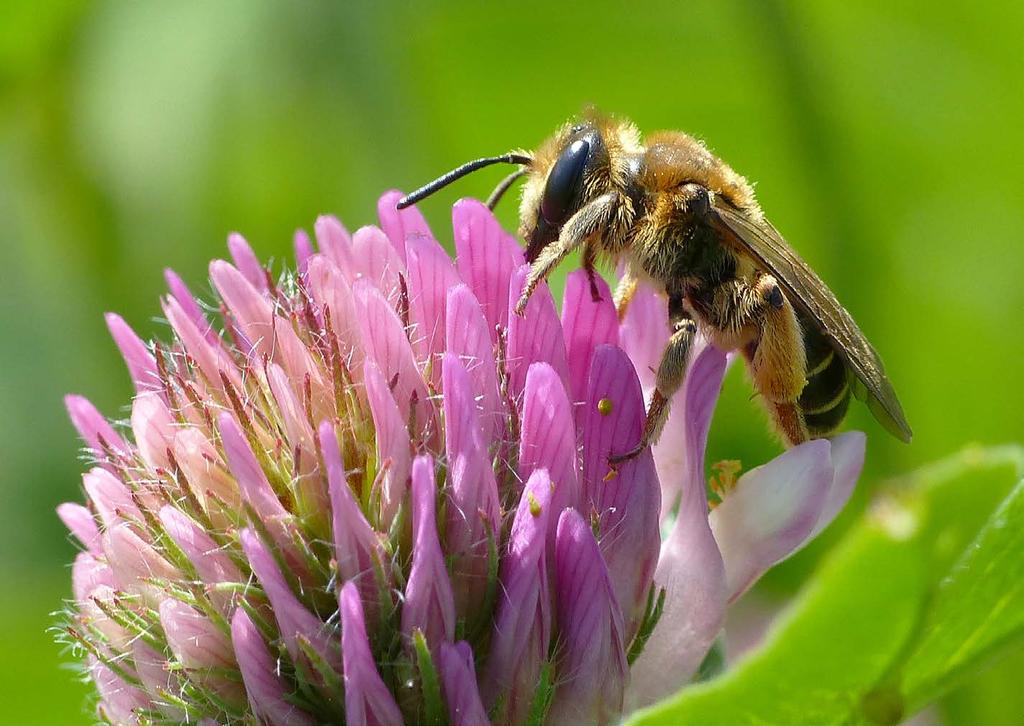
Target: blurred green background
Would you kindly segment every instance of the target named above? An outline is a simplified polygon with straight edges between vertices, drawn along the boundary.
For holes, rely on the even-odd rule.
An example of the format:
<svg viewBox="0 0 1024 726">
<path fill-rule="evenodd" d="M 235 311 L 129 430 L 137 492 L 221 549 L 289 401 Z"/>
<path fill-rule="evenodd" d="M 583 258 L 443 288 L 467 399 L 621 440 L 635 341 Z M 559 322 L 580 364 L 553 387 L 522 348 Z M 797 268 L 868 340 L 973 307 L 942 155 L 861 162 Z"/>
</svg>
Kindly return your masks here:
<svg viewBox="0 0 1024 726">
<path fill-rule="evenodd" d="M 853 510 L 879 481 L 971 443 L 1024 440 L 1022 368 L 1024 292 L 1024 96 L 1020 90 L 1024 4 L 767 1 L 604 3 L 375 3 L 347 7 L 261 2 L 6 2 L 0 4 L 0 399 L 0 643 L 0 694 L 6 723 L 85 723 L 84 692 L 60 666 L 66 661 L 45 630 L 68 590 L 68 566 L 74 551 L 52 510 L 59 501 L 80 498 L 78 444 L 60 400 L 68 390 L 88 395 L 108 416 L 124 416 L 131 389 L 101 315 L 117 310 L 145 337 L 166 334 L 157 316 L 163 266 L 173 267 L 207 296 L 206 261 L 223 254 L 226 232 L 241 230 L 262 257 L 289 258 L 291 233 L 323 212 L 335 212 L 352 228 L 374 221 L 375 199 L 387 187 L 408 189 L 469 158 L 534 144 L 587 103 L 630 117 L 643 129 L 680 128 L 694 133 L 754 182 L 769 216 L 830 284 L 881 352 L 916 433 L 911 447 L 889 438 L 860 410 L 849 423 L 870 431 L 868 467 Z M 975 677 L 931 713 L 932 724 L 1018 723 L 1023 711 L 1018 652 Z M 714 426 L 711 456 L 757 464 L 777 450 L 742 374 L 732 372 Z M 422 205 L 439 238 L 449 243 L 448 208 L 459 195 L 485 196 L 501 173 L 483 172 Z M 770 576 L 761 590 L 769 598 L 795 589 L 844 522 L 821 541 Z M 514 227 L 515 205 L 507 203 L 499 216 Z"/>
</svg>

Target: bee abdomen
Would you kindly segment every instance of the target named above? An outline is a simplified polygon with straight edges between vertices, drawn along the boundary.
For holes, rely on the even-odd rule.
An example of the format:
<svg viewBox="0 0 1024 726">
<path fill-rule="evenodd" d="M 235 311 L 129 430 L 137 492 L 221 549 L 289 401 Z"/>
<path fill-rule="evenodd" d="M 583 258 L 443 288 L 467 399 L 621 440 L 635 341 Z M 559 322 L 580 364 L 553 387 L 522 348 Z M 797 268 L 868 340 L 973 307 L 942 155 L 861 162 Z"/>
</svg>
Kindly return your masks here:
<svg viewBox="0 0 1024 726">
<path fill-rule="evenodd" d="M 810 438 L 821 438 L 830 435 L 839 427 L 848 410 L 851 394 L 847 367 L 842 357 L 836 353 L 828 339 L 812 325 L 803 325 L 803 335 L 807 361 L 807 383 L 800 396 L 798 402 Z"/>
</svg>

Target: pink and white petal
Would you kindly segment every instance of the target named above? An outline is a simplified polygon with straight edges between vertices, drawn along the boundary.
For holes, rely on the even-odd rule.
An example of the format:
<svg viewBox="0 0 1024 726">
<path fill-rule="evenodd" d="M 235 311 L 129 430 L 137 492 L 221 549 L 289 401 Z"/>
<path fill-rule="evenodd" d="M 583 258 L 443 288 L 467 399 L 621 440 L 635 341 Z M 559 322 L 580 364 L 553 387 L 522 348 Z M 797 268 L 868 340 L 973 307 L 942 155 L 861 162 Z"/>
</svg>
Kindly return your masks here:
<svg viewBox="0 0 1024 726">
<path fill-rule="evenodd" d="M 140 522 L 144 521 L 142 514 L 124 483 L 104 468 L 95 467 L 83 475 L 83 486 L 99 517 L 104 529 L 109 529 L 125 519 Z"/>
<path fill-rule="evenodd" d="M 402 322 L 396 313 L 378 289 L 368 282 L 360 280 L 352 286 L 360 323 L 362 336 L 368 357 L 374 361 L 386 380 L 404 420 L 409 421 L 414 410 L 417 431 L 409 433 L 418 436 L 425 430 L 436 430 L 433 409 L 427 397 L 427 390 L 416 364 L 414 356 Z"/>
<path fill-rule="evenodd" d="M 209 586 L 227 582 L 231 583 L 244 582 L 245 578 L 229 556 L 196 521 L 171 505 L 166 505 L 159 511 L 159 519 L 166 532 L 187 557 L 201 580 Z"/>
<path fill-rule="evenodd" d="M 530 709 L 543 664 L 548 657 L 552 627 L 552 602 L 548 571 L 554 569 L 554 550 L 547 552 L 547 531 L 558 513 L 551 505 L 551 482 L 546 470 L 541 469 L 534 472 L 526 483 L 515 513 L 508 539 L 507 551 L 503 551 L 500 566 L 500 578 L 490 652 L 480 685 L 484 703 L 490 709 L 503 700 L 505 720 L 510 723 L 524 723 Z"/>
<path fill-rule="evenodd" d="M 136 687 L 130 685 L 107 666 L 102 664 L 95 656 L 89 655 L 89 670 L 91 679 L 95 683 L 100 696 L 100 703 L 98 707 L 103 713 L 106 721 L 119 724 L 139 724 L 138 712 L 149 709 L 152 704 L 148 696 Z"/>
<path fill-rule="evenodd" d="M 106 459 L 106 448 L 111 449 L 115 454 L 130 455 L 130 448 L 89 400 L 79 395 L 70 394 L 65 396 L 64 400 L 67 411 L 73 425 L 87 446 L 92 449 L 94 456 L 99 460 Z"/>
<path fill-rule="evenodd" d="M 406 249 L 408 264 L 408 288 L 410 315 L 413 324 L 412 337 L 418 360 L 423 367 L 431 362 L 431 379 L 436 389 L 441 379 L 439 356 L 445 349 L 447 295 L 450 289 L 462 283 L 447 253 L 434 239 L 426 237 L 410 237 L 407 241 Z"/>
<path fill-rule="evenodd" d="M 188 355 L 194 359 L 207 383 L 215 390 L 220 390 L 223 386 L 221 374 L 225 375 L 236 390 L 241 390 L 241 379 L 236 365 L 215 334 L 211 337 L 204 335 L 201 328 L 197 326 L 195 318 L 182 308 L 178 296 L 165 298 L 162 302 L 163 310 L 175 333 Z M 206 325 L 205 320 L 201 320 L 200 325 Z"/>
<path fill-rule="evenodd" d="M 333 405 L 327 402 L 332 401 L 333 391 L 325 384 L 320 367 L 314 360 L 308 346 L 300 339 L 291 322 L 278 316 L 274 316 L 275 352 L 274 358 L 282 367 L 286 373 L 296 395 L 302 395 L 307 378 L 312 392 L 311 403 L 315 416 L 321 418 L 333 412 Z"/>
<path fill-rule="evenodd" d="M 349 276 L 349 280 L 354 283 L 358 279 L 366 279 L 373 283 L 393 304 L 397 304 L 401 287 L 400 279 L 407 275 L 404 258 L 394 246 L 382 230 L 372 226 L 364 226 L 354 233 L 352 241 L 353 254 L 350 268 L 344 270 Z"/>
<path fill-rule="evenodd" d="M 312 243 L 307 232 L 301 228 L 296 230 L 293 236 L 293 245 L 296 264 L 296 268 L 301 278 L 305 278 L 307 274 L 309 260 L 315 253 Z"/>
<path fill-rule="evenodd" d="M 198 303 L 186 284 L 173 270 L 166 268 L 164 272 L 165 280 L 172 297 L 176 300 L 182 312 L 191 319 L 196 329 L 213 344 L 219 344 L 219 337 L 217 332 L 207 319 Z"/>
<path fill-rule="evenodd" d="M 513 273 L 524 261 L 522 251 L 505 233 L 491 211 L 482 203 L 473 199 L 461 199 L 453 207 L 452 216 L 458 272 L 479 301 L 487 323 L 493 345 L 497 342 L 497 329 L 507 327 L 509 314 L 509 285 Z"/>
<path fill-rule="evenodd" d="M 132 526 L 126 522 L 119 522 L 104 532 L 102 541 L 105 558 L 112 570 L 118 582 L 126 591 L 140 595 L 145 605 L 154 609 L 167 597 L 164 588 L 150 583 L 153 579 L 175 581 L 182 577 L 182 573 L 169 562 L 148 543 L 132 530 Z"/>
<path fill-rule="evenodd" d="M 332 328 L 338 340 L 339 350 L 351 374 L 355 376 L 361 375 L 364 357 L 359 322 L 351 287 L 347 278 L 331 260 L 321 253 L 310 258 L 307 275 L 308 285 L 312 297 L 322 310 L 329 310 Z"/>
<path fill-rule="evenodd" d="M 56 509 L 57 515 L 67 528 L 90 554 L 99 556 L 102 552 L 99 529 L 95 519 L 89 509 L 77 503 L 66 502 L 59 505 Z"/>
<path fill-rule="evenodd" d="M 294 392 L 290 379 L 283 369 L 272 362 L 267 368 L 267 378 L 273 398 L 280 414 L 289 449 L 293 453 L 300 451 L 300 475 L 310 475 L 316 467 L 316 448 L 314 442 L 314 435 L 304 408 Z"/>
<path fill-rule="evenodd" d="M 645 409 L 639 382 L 631 362 L 624 352 L 612 345 L 600 345 L 594 353 L 582 417 L 584 501 L 583 510 L 596 512 L 599 518 L 599 546 L 607 564 L 615 595 L 624 615 L 627 641 L 633 637 L 641 619 L 659 556 L 660 544 L 659 522 L 661 503 L 661 490 L 650 449 L 633 459 L 619 465 L 611 476 L 608 460 L 611 455 L 631 450 L 640 440 L 645 420 Z"/>
<path fill-rule="evenodd" d="M 210 277 L 221 298 L 237 322 L 246 338 L 260 355 L 273 359 L 275 352 L 275 337 L 274 333 L 275 321 L 271 304 L 237 268 L 222 260 L 215 260 L 210 263 Z"/>
<path fill-rule="evenodd" d="M 230 641 L 227 637 L 206 615 L 184 602 L 168 597 L 158 606 L 160 622 L 170 648 L 176 659 L 188 670 L 197 669 L 218 668 L 235 670 L 237 665 Z"/>
<path fill-rule="evenodd" d="M 628 307 L 619 332 L 621 344 L 632 360 L 644 390 L 649 391 L 654 387 L 655 375 L 670 334 L 666 299 L 655 292 L 649 285 L 640 283 Z"/>
<path fill-rule="evenodd" d="M 136 444 L 144 461 L 153 469 L 171 469 L 168 453 L 173 450 L 176 423 L 162 396 L 154 391 L 146 391 L 136 396 L 132 404 L 131 425 Z"/>
<path fill-rule="evenodd" d="M 288 563 L 298 574 L 307 572 L 294 540 L 291 522 L 293 517 L 282 505 L 248 442 L 231 414 L 223 413 L 218 417 L 218 427 L 229 468 L 237 481 L 242 497 L 260 518 Z"/>
<path fill-rule="evenodd" d="M 706 440 L 729 361 L 724 353 L 708 343 L 702 336 L 698 336 L 693 348 L 684 387 L 673 397 L 668 421 L 657 444 L 652 448 L 662 487 L 662 517 L 666 517 L 675 507 L 682 492 L 699 480 L 703 487 Z"/>
<path fill-rule="evenodd" d="M 655 585 L 666 590 L 665 608 L 656 629 L 657 636 L 650 639 L 645 649 L 633 665 L 630 685 L 627 692 L 628 711 L 650 705 L 678 690 L 696 671 L 723 626 L 726 603 L 725 572 L 721 557 L 707 523 L 706 517 L 693 518 L 691 511 L 684 511 L 676 522 L 668 540 L 663 544 L 658 566 L 655 572 Z"/>
<path fill-rule="evenodd" d="M 460 641 L 455 644 L 442 643 L 439 655 L 438 669 L 440 673 L 445 699 L 448 705 L 450 723 L 454 726 L 487 726 L 491 723 L 483 706 L 478 688 L 472 650 L 467 641 Z"/>
<path fill-rule="evenodd" d="M 471 379 L 482 430 L 482 441 L 488 445 L 500 436 L 504 429 L 505 408 L 499 392 L 492 338 L 479 303 L 467 285 L 461 284 L 448 291 L 446 311 L 446 350 L 460 358 L 467 370 Z"/>
<path fill-rule="evenodd" d="M 266 293 L 268 289 L 267 282 L 267 274 L 251 247 L 241 234 L 234 232 L 228 235 L 227 243 L 229 252 L 236 267 L 255 288 L 262 293 Z"/>
<path fill-rule="evenodd" d="M 845 506 L 854 489 L 863 467 L 866 448 L 866 437 L 863 432 L 850 431 L 831 438 L 831 458 L 834 471 L 834 478 L 826 496 L 822 511 L 814 528 L 805 543 L 815 537 L 836 518 Z"/>
<path fill-rule="evenodd" d="M 118 588 L 118 583 L 110 567 L 98 559 L 91 552 L 79 552 L 74 561 L 72 568 L 72 592 L 76 602 L 82 603 L 92 596 L 98 588 L 103 587 L 114 589 Z M 99 555 L 102 556 L 102 549 Z"/>
<path fill-rule="evenodd" d="M 390 691 L 379 674 L 367 633 L 362 604 L 355 586 L 351 582 L 344 584 L 339 593 L 339 616 L 341 620 L 346 722 L 350 724 L 372 724 L 376 726 L 400 726 L 404 722 L 401 712 Z"/>
<path fill-rule="evenodd" d="M 630 709 L 646 706 L 674 692 L 695 672 L 723 626 L 727 596 L 725 566 L 709 524 L 704 472 L 704 459 L 708 432 L 726 362 L 724 354 L 708 345 L 693 360 L 682 392 L 684 417 L 683 440 L 675 442 L 685 453 L 679 510 L 670 535 L 663 544 L 654 579 L 657 586 L 666 589 L 665 607 L 657 628 L 658 636 L 649 640 L 644 651 L 634 664 L 631 684 L 626 694 Z"/>
<path fill-rule="evenodd" d="M 347 479 L 335 428 L 329 420 L 320 424 L 318 432 L 327 475 L 330 494 L 334 555 L 340 581 L 351 583 L 356 587 L 374 622 L 379 609 L 377 602 L 379 593 L 378 582 L 375 576 L 375 567 L 383 564 L 384 556 L 379 539 L 356 501 Z"/>
<path fill-rule="evenodd" d="M 434 463 L 430 455 L 418 456 L 413 465 L 412 483 L 413 554 L 401 615 L 401 631 L 408 644 L 417 630 L 421 632 L 434 655 L 441 642 L 451 642 L 455 633 L 456 616 L 453 592 L 437 530 L 436 513 L 437 490 L 435 480 Z"/>
<path fill-rule="evenodd" d="M 241 493 L 236 479 L 230 474 L 214 446 L 198 429 L 189 427 L 178 430 L 174 443 L 175 460 L 184 473 L 187 484 L 214 525 L 220 528 L 228 527 L 229 521 L 227 515 L 211 501 L 211 494 L 224 502 L 229 511 L 237 511 L 242 505 Z"/>
<path fill-rule="evenodd" d="M 589 276 L 583 269 L 571 272 L 566 279 L 561 320 L 567 353 L 571 399 L 575 403 L 584 401 L 592 356 L 596 348 L 603 344 L 618 345 L 619 322 L 610 290 L 603 278 L 596 274 L 594 279 L 601 299 L 595 302 L 592 295 Z"/>
<path fill-rule="evenodd" d="M 555 596 L 561 651 L 559 681 L 546 722 L 558 726 L 613 722 L 622 711 L 625 687 L 630 677 L 625 651 L 626 643 L 622 616 L 605 563 L 588 522 L 575 509 L 566 509 L 560 516 L 557 530 Z"/>
<path fill-rule="evenodd" d="M 145 344 L 124 320 L 121 316 L 113 313 L 106 313 L 105 318 L 109 331 L 124 359 L 136 391 L 140 393 L 144 391 L 163 391 L 163 386 L 157 368 L 155 359 Z"/>
<path fill-rule="evenodd" d="M 251 529 L 245 528 L 240 533 L 240 542 L 247 558 L 269 601 L 282 638 L 294 662 L 302 657 L 298 637 L 306 638 L 315 651 L 338 673 L 342 673 L 342 661 L 337 642 L 337 637 L 319 617 L 308 610 L 294 594 L 268 547 Z"/>
<path fill-rule="evenodd" d="M 110 617 L 109 613 L 118 601 L 123 602 L 123 593 L 129 589 L 113 575 L 117 589 L 107 584 L 90 584 L 80 580 L 78 584 L 81 592 L 88 592 L 87 598 L 78 598 L 76 603 L 78 611 L 76 620 L 90 631 L 100 635 L 99 651 L 108 656 L 128 650 L 136 636 L 130 631 Z"/>
<path fill-rule="evenodd" d="M 390 525 L 406 493 L 412 465 L 411 442 L 405 418 L 392 396 L 387 383 L 380 370 L 373 361 L 367 359 L 363 371 L 364 385 L 374 425 L 380 465 L 386 467 L 382 484 L 380 521 L 385 529 Z"/>
<path fill-rule="evenodd" d="M 144 690 L 151 694 L 170 693 L 179 693 L 184 686 L 180 669 L 171 665 L 166 656 L 139 639 L 131 643 L 131 658 Z M 187 722 L 186 712 L 177 708 L 161 696 L 154 699 L 154 705 L 161 715 L 173 723 Z"/>
<path fill-rule="evenodd" d="M 337 218 L 331 215 L 320 215 L 314 225 L 314 232 L 320 253 L 330 260 L 341 270 L 348 274 L 352 274 L 353 266 L 352 239 L 348 231 Z"/>
<path fill-rule="evenodd" d="M 834 474 L 830 453 L 830 441 L 817 438 L 790 449 L 768 463 L 750 470 L 741 476 L 734 489 L 710 514 L 709 521 L 724 562 L 729 600 L 734 600 L 749 588 L 765 570 L 788 556 L 806 540 L 820 517 Z"/>
<path fill-rule="evenodd" d="M 501 525 L 501 510 L 498 488 L 491 460 L 481 441 L 479 419 L 475 406 L 471 379 L 458 357 L 448 352 L 443 359 L 443 397 L 446 428 L 445 444 L 448 465 L 446 553 L 452 561 L 453 583 L 457 614 L 470 620 L 476 616 L 479 605 L 486 596 L 489 561 L 489 542 L 497 543 L 500 539 Z"/>
<path fill-rule="evenodd" d="M 526 482 L 536 470 L 547 469 L 553 486 L 552 503 L 553 511 L 559 512 L 568 507 L 580 507 L 582 503 L 580 487 L 577 477 L 577 462 L 576 435 L 572 411 L 562 380 L 549 364 L 541 362 L 530 366 L 524 389 L 518 474 L 521 481 Z M 552 517 L 549 524 L 549 547 L 553 547 L 557 523 L 556 517 Z"/>
<path fill-rule="evenodd" d="M 277 497 L 268 480 L 249 443 L 231 414 L 224 412 L 218 418 L 218 427 L 229 467 L 237 481 L 243 497 L 264 522 L 282 521 L 290 516 Z"/>
<path fill-rule="evenodd" d="M 564 385 L 568 386 L 568 368 L 566 350 L 559 318 L 551 295 L 546 284 L 541 284 L 533 293 L 522 316 L 509 314 L 507 361 L 510 394 L 515 401 L 522 392 L 528 370 L 535 362 L 546 362 L 554 369 Z M 513 307 L 520 298 L 530 267 L 524 264 L 514 274 L 509 286 L 509 307 Z"/>
<path fill-rule="evenodd" d="M 265 718 L 271 723 L 292 726 L 311 726 L 317 722 L 313 718 L 285 700 L 292 688 L 278 673 L 277 664 L 258 629 L 244 609 L 238 607 L 231 621 L 231 640 L 252 711 L 259 718 Z"/>
<path fill-rule="evenodd" d="M 402 210 L 397 209 L 397 202 L 405 195 L 397 190 L 390 190 L 380 197 L 377 207 L 381 227 L 394 246 L 403 262 L 406 260 L 406 240 L 411 236 L 433 236 L 425 219 L 415 206 L 408 207 Z"/>
</svg>

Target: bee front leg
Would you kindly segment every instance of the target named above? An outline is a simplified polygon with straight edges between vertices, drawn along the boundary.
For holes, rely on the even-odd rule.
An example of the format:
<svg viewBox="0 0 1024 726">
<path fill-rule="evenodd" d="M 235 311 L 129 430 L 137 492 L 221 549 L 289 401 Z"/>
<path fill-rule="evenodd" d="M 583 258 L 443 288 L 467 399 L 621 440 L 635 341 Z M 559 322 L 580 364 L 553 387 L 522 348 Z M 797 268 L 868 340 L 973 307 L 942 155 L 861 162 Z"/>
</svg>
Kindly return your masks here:
<svg viewBox="0 0 1024 726">
<path fill-rule="evenodd" d="M 656 385 L 648 409 L 644 428 L 639 442 L 634 448 L 627 452 L 609 457 L 609 464 L 614 465 L 627 461 L 636 457 L 644 450 L 657 441 L 668 417 L 671 399 L 681 387 L 685 379 L 691 349 L 697 330 L 696 324 L 682 309 L 682 296 L 673 296 L 669 302 L 670 315 L 674 321 L 674 331 L 663 354 L 656 376 Z"/>
<path fill-rule="evenodd" d="M 522 316 L 529 298 L 536 288 L 565 257 L 585 243 L 593 235 L 602 231 L 613 216 L 618 200 L 618 194 L 610 192 L 599 197 L 587 204 L 572 215 L 561 230 L 558 239 L 540 252 L 531 268 L 521 296 L 514 309 L 515 314 Z"/>
</svg>

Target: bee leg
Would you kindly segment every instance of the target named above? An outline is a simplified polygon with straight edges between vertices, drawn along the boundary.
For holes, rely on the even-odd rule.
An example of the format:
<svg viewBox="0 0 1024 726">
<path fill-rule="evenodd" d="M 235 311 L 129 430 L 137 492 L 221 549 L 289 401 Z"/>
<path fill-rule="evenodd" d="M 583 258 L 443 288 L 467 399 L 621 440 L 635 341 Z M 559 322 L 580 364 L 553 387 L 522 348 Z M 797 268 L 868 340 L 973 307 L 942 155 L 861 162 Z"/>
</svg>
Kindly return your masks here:
<svg viewBox="0 0 1024 726">
<path fill-rule="evenodd" d="M 597 246 L 592 242 L 584 243 L 582 265 L 588 276 L 590 290 L 593 302 L 598 303 L 602 301 L 601 293 L 596 280 L 597 273 L 595 268 L 595 264 L 597 255 Z"/>
<path fill-rule="evenodd" d="M 614 300 L 617 312 L 617 316 L 620 323 L 624 320 L 629 305 L 632 299 L 635 295 L 639 286 L 639 280 L 627 266 L 626 272 L 619 283 L 614 294 Z"/>
<path fill-rule="evenodd" d="M 672 398 L 684 382 L 689 360 L 690 352 L 697 329 L 695 322 L 682 310 L 682 296 L 672 296 L 669 302 L 670 316 L 675 319 L 674 330 L 663 355 L 656 376 L 656 385 L 648 410 L 644 428 L 638 445 L 626 453 L 609 456 L 609 463 L 613 465 L 633 459 L 657 440 L 669 414 L 669 405 Z"/>
<path fill-rule="evenodd" d="M 806 357 L 802 333 L 793 308 L 773 275 L 761 274 L 752 285 L 742 280 L 732 280 L 716 288 L 707 299 L 709 323 L 726 336 L 750 338 L 741 348 L 750 368 L 755 387 L 763 397 L 775 425 L 790 446 L 808 439 L 807 429 L 797 402 L 806 383 Z"/>
<path fill-rule="evenodd" d="M 588 238 L 604 229 L 611 218 L 618 203 L 617 193 L 610 192 L 595 199 L 572 215 L 561 230 L 557 240 L 540 251 L 531 268 L 522 294 L 514 309 L 515 315 L 523 315 L 527 302 L 536 288 L 565 257 L 585 243 Z"/>
</svg>

